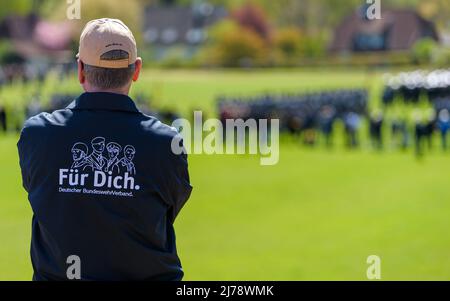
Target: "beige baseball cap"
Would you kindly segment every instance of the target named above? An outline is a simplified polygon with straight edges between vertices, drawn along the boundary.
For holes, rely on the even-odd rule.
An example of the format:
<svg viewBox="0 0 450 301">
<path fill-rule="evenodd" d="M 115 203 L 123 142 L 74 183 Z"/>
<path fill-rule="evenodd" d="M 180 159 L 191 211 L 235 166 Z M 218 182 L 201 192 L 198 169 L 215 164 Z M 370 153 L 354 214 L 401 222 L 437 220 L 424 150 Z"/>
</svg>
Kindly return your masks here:
<svg viewBox="0 0 450 301">
<path fill-rule="evenodd" d="M 135 38 L 127 26 L 121 21 L 117 19 L 102 18 L 89 21 L 84 28 L 80 37 L 78 57 L 83 63 L 93 66 L 108 68 L 125 68 L 136 62 L 137 56 L 137 50 Z M 112 50 L 122 50 L 128 52 L 130 58 L 119 60 L 102 60 L 101 55 Z"/>
</svg>

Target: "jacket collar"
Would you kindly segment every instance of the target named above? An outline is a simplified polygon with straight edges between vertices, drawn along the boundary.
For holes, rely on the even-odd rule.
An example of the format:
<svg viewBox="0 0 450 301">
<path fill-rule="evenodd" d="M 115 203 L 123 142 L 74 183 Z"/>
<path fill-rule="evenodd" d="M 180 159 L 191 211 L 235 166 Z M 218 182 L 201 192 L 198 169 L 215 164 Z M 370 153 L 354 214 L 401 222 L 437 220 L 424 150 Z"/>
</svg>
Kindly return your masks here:
<svg viewBox="0 0 450 301">
<path fill-rule="evenodd" d="M 106 92 L 85 92 L 72 102 L 67 108 L 75 110 L 98 110 L 117 111 L 132 112 L 136 113 L 139 112 L 133 100 L 129 96 L 125 95 Z"/>
</svg>

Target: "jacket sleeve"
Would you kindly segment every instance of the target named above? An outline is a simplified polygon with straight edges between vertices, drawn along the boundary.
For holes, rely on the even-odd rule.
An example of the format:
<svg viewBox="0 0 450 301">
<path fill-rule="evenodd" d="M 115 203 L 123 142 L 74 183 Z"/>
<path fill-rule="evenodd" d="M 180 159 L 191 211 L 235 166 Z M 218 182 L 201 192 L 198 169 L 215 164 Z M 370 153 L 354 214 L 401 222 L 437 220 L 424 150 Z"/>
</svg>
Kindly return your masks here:
<svg viewBox="0 0 450 301">
<path fill-rule="evenodd" d="M 178 140 L 184 151 L 180 154 L 172 150 L 171 145 L 172 140 L 176 137 L 172 132 L 169 138 L 171 139 L 165 141 L 164 154 L 164 159 L 161 166 L 166 172 L 162 173 L 164 185 L 163 186 L 163 197 L 169 206 L 169 220 L 173 223 L 190 196 L 192 191 L 192 187 L 190 183 L 190 178 L 188 168 L 188 160 L 186 152 L 184 148 L 182 139 Z"/>
<path fill-rule="evenodd" d="M 22 184 L 24 188 L 27 192 L 29 192 L 30 186 L 29 166 L 28 162 L 29 160 L 29 154 L 28 147 L 29 149 L 28 143 L 29 145 L 28 131 L 26 127 L 24 127 L 21 132 L 19 140 L 17 144 L 19 157 L 19 164 L 21 169 L 22 179 Z"/>
<path fill-rule="evenodd" d="M 174 164 L 171 175 L 171 183 L 172 205 L 173 203 L 171 215 L 172 222 L 174 222 L 179 213 L 191 195 L 192 189 L 190 182 L 188 167 L 188 162 L 186 154 L 182 154 L 178 155 L 173 155 Z"/>
</svg>

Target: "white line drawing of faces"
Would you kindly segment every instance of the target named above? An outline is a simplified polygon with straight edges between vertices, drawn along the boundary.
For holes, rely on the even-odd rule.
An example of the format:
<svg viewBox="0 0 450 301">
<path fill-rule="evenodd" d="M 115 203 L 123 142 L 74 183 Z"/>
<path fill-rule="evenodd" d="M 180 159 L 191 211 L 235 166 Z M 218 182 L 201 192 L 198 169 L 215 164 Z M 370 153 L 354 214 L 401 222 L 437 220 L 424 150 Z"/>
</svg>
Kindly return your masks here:
<svg viewBox="0 0 450 301">
<path fill-rule="evenodd" d="M 93 151 L 87 158 L 87 159 L 92 165 L 93 170 L 98 170 L 102 171 L 103 168 L 106 164 L 107 160 L 103 155 L 103 154 L 105 147 L 105 138 L 103 137 L 97 137 L 93 139 L 92 138 L 91 144 Z"/>
<path fill-rule="evenodd" d="M 126 169 L 126 173 L 127 172 L 131 175 L 137 174 L 136 173 L 135 166 L 133 162 L 132 162 L 134 158 L 136 152 L 135 148 L 131 145 L 126 145 L 124 148 L 124 156 L 120 161 L 122 167 Z"/>
<path fill-rule="evenodd" d="M 122 148 L 118 143 L 114 142 L 109 142 L 106 146 L 107 152 L 108 154 L 107 161 L 105 169 L 105 173 L 106 172 L 110 171 L 118 173 L 120 172 L 119 162 L 120 163 L 119 155 L 122 149 Z"/>
<path fill-rule="evenodd" d="M 71 166 L 71 169 L 85 169 L 88 167 L 92 168 L 92 166 L 89 161 L 88 163 L 87 157 L 88 151 L 88 147 L 85 143 L 78 142 L 73 145 L 73 146 L 71 150 L 72 154 L 73 162 Z"/>
</svg>

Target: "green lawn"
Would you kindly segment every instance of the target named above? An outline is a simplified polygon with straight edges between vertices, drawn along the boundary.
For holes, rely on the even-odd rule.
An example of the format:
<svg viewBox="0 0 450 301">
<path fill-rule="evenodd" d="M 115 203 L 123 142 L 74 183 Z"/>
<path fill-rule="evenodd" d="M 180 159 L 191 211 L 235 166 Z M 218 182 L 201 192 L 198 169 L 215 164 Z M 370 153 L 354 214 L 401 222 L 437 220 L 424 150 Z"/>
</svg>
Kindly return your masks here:
<svg viewBox="0 0 450 301">
<path fill-rule="evenodd" d="M 450 280 L 450 242 L 448 213 L 450 212 L 449 173 L 450 155 L 436 150 L 420 161 L 415 159 L 412 153 L 389 150 L 383 153 L 377 153 L 368 149 L 350 152 L 339 147 L 331 151 L 320 148 L 310 149 L 291 141 L 282 140 L 280 162 L 274 166 L 259 166 L 259 157 L 245 156 L 218 156 L 190 155 L 190 171 L 194 190 L 191 198 L 176 222 L 178 249 L 188 280 L 366 280 L 366 258 L 371 254 L 380 255 L 382 262 L 382 278 L 386 280 L 429 279 Z M 368 86 L 376 92 L 379 74 L 369 76 L 356 72 L 338 72 L 334 73 L 293 71 L 257 72 L 173 72 L 153 71 L 144 73 L 143 81 L 136 89 L 142 89 L 146 86 L 158 96 L 158 105 L 176 107 L 183 111 L 195 106 L 212 111 L 216 93 L 247 94 L 265 91 L 296 91 L 323 88 Z M 32 273 L 29 255 L 31 212 L 21 185 L 15 145 L 17 135 L 0 136 L 0 239 L 0 280 L 30 279 Z"/>
</svg>

